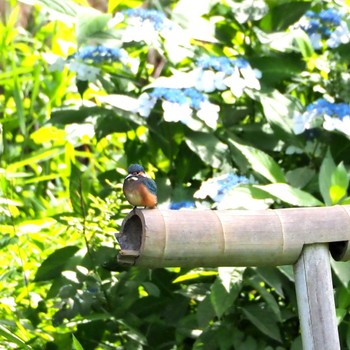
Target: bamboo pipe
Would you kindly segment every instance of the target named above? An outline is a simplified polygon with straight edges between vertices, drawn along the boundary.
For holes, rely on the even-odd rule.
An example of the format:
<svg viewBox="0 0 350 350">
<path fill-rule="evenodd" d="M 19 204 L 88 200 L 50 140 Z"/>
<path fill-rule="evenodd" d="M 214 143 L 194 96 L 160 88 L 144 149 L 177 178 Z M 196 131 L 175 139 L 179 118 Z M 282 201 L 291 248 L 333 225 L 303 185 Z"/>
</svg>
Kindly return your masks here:
<svg viewBox="0 0 350 350">
<path fill-rule="evenodd" d="M 336 206 L 330 207 L 298 208 L 250 211 L 246 210 L 229 210 L 225 211 L 207 210 L 169 210 L 147 209 L 131 211 L 123 221 L 121 232 L 116 236 L 121 248 L 117 261 L 125 264 L 152 267 L 164 267 L 177 266 L 181 267 L 212 266 L 240 266 L 281 265 L 294 264 L 298 259 L 305 244 L 322 243 L 330 243 L 331 253 L 336 260 L 345 260 L 350 259 L 350 249 L 347 244 L 350 239 L 350 206 Z"/>
</svg>

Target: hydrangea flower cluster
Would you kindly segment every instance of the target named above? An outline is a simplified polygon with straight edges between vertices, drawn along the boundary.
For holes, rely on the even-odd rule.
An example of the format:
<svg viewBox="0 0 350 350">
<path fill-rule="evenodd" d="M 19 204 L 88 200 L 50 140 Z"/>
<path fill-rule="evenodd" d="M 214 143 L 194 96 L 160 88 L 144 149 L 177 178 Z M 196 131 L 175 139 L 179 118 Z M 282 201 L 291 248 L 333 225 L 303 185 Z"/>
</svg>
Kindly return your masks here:
<svg viewBox="0 0 350 350">
<path fill-rule="evenodd" d="M 155 87 L 151 93 L 144 92 L 139 98 L 137 107 L 134 112 L 138 112 L 141 116 L 148 117 L 152 109 L 158 100 L 162 100 L 162 108 L 164 112 L 164 120 L 168 122 L 181 122 L 187 125 L 191 122 L 193 112 L 195 111 L 198 118 L 202 120 L 210 127 L 215 128 L 217 121 L 220 108 L 216 105 L 209 102 L 207 98 L 202 93 L 195 89 L 191 88 L 185 88 L 184 89 Z"/>
<path fill-rule="evenodd" d="M 294 116 L 294 131 L 296 134 L 300 134 L 307 130 L 321 126 L 328 131 L 338 131 L 350 137 L 350 105 L 345 103 L 332 103 L 323 99 L 319 99 L 306 107 L 306 111 L 303 113 L 296 113 Z"/>
<path fill-rule="evenodd" d="M 116 48 L 104 46 L 103 45 L 93 46 L 88 45 L 80 48 L 77 52 L 67 58 L 70 59 L 74 59 L 86 61 L 91 62 L 97 64 L 107 62 L 120 61 L 118 62 L 126 63 L 128 59 L 128 53 L 123 49 Z"/>
<path fill-rule="evenodd" d="M 148 9 L 136 8 L 138 9 L 129 9 L 123 12 L 123 16 L 126 17 L 127 28 L 125 30 L 122 38 L 124 42 L 130 42 L 132 41 L 139 42 L 143 41 L 147 44 L 151 44 L 155 43 L 158 39 L 159 34 L 165 37 L 171 33 L 176 27 L 174 23 L 166 17 L 164 13 L 156 10 Z"/>
<path fill-rule="evenodd" d="M 76 72 L 78 80 L 95 82 L 97 77 L 100 72 L 100 68 L 92 65 L 93 64 L 100 64 L 106 62 L 118 61 L 126 65 L 128 58 L 128 56 L 125 50 L 117 48 L 113 48 L 101 45 L 96 46 L 87 46 L 81 47 L 78 51 L 71 55 L 65 60 L 60 57 L 50 66 L 50 71 L 62 71 L 65 65 L 67 64 L 70 70 Z"/>
<path fill-rule="evenodd" d="M 259 80 L 261 77 L 261 71 L 252 68 L 248 61 L 242 58 L 232 59 L 223 56 L 219 57 L 208 56 L 201 58 L 197 62 L 197 66 L 192 73 L 194 77 L 195 81 L 194 85 L 198 90 L 210 93 L 216 90 L 223 90 L 230 89 L 234 96 L 239 97 L 241 96 L 246 88 L 260 90 L 260 84 Z"/>
<path fill-rule="evenodd" d="M 136 18 L 142 22 L 150 22 L 153 26 L 155 30 L 161 30 L 168 25 L 169 25 L 168 19 L 166 18 L 165 14 L 159 11 L 151 9 L 147 9 L 138 8 L 134 9 L 129 9 L 125 11 L 124 12 L 125 16 L 132 17 Z"/>
<path fill-rule="evenodd" d="M 192 201 L 181 201 L 177 202 L 172 202 L 169 207 L 169 209 L 174 210 L 186 209 L 190 209 L 195 208 L 195 203 Z"/>
<path fill-rule="evenodd" d="M 335 48 L 342 44 L 348 43 L 350 40 L 350 33 L 346 21 L 344 21 L 342 14 L 334 9 L 330 8 L 330 9 L 323 10 L 318 13 L 308 10 L 298 23 L 297 26 L 304 30 L 310 38 L 312 45 L 316 49 L 322 49 L 322 40 L 326 40 L 326 47 Z"/>
<path fill-rule="evenodd" d="M 200 188 L 194 195 L 195 198 L 206 199 L 204 198 L 209 197 L 213 200 L 218 203 L 222 201 L 227 194 L 235 187 L 241 184 L 254 184 L 255 180 L 252 177 L 248 178 L 244 176 L 240 176 L 233 173 L 227 174 L 212 178 L 202 183 Z"/>
</svg>

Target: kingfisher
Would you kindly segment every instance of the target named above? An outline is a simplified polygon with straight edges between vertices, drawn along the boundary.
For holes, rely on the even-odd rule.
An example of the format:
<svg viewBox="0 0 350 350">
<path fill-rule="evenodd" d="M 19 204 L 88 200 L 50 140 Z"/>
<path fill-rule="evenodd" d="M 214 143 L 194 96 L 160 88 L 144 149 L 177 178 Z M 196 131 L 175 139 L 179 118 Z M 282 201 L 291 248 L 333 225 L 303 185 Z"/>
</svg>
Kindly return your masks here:
<svg viewBox="0 0 350 350">
<path fill-rule="evenodd" d="M 138 206 L 143 206 L 146 208 L 152 209 L 156 208 L 157 202 L 157 187 L 155 181 L 147 176 L 142 166 L 138 164 L 131 164 L 128 169 L 128 174 L 125 179 L 123 185 L 123 191 L 126 198 L 130 204 L 134 206 L 134 210 Z"/>
</svg>

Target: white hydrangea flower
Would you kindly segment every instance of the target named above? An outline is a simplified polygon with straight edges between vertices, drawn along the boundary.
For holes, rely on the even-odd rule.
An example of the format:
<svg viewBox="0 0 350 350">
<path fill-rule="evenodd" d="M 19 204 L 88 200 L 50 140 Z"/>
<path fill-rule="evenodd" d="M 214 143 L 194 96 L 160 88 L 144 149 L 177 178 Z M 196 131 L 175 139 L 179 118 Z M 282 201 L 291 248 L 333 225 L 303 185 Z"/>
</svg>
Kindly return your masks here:
<svg viewBox="0 0 350 350">
<path fill-rule="evenodd" d="M 97 76 L 100 72 L 100 68 L 95 67 L 87 65 L 86 64 L 75 61 L 69 63 L 69 69 L 74 72 L 76 72 L 78 79 L 84 81 L 88 81 L 93 82 L 97 80 Z"/>
<path fill-rule="evenodd" d="M 258 79 L 259 78 L 261 77 L 261 73 L 260 71 L 256 69 L 252 69 L 251 67 L 244 67 L 240 69 L 240 71 L 245 81 L 246 87 L 253 89 L 260 90 L 260 83 Z"/>
<path fill-rule="evenodd" d="M 350 116 L 346 116 L 341 119 L 337 118 L 332 118 L 331 116 L 325 115 L 324 118 L 323 128 L 328 131 L 338 131 L 348 136 L 350 136 Z"/>
<path fill-rule="evenodd" d="M 339 119 L 332 118 L 331 116 L 327 115 L 324 116 L 323 128 L 328 131 L 332 131 L 336 130 L 336 121 L 339 121 Z"/>
<path fill-rule="evenodd" d="M 224 83 L 230 88 L 233 95 L 238 98 L 242 96 L 245 88 L 246 87 L 246 83 L 244 79 L 240 76 L 239 68 L 235 68 L 234 73 L 230 76 L 226 78 L 225 77 Z"/>
<path fill-rule="evenodd" d="M 322 41 L 322 37 L 320 33 L 313 33 L 309 35 L 309 38 L 311 42 L 313 48 L 317 50 L 321 49 L 322 48 L 322 44 L 321 39 Z"/>
<path fill-rule="evenodd" d="M 340 128 L 337 130 L 343 133 L 347 136 L 350 137 L 350 116 L 346 116 L 340 121 L 342 122 Z"/>
<path fill-rule="evenodd" d="M 116 12 L 115 16 L 108 21 L 108 27 L 111 28 L 115 27 L 117 25 L 125 20 L 125 17 L 123 13 L 121 12 Z"/>
<path fill-rule="evenodd" d="M 219 115 L 220 107 L 217 105 L 213 104 L 208 101 L 205 101 L 200 103 L 200 108 L 197 112 L 197 116 L 202 120 L 210 127 L 214 129 L 216 128 Z"/>
<path fill-rule="evenodd" d="M 199 91 L 203 91 L 209 93 L 210 93 L 216 90 L 224 90 L 228 87 L 227 86 L 224 82 L 224 80 L 226 76 L 224 72 L 215 72 L 211 70 L 207 70 L 197 69 L 195 70 L 196 80 L 195 86 Z"/>
<path fill-rule="evenodd" d="M 57 57 L 56 60 L 51 63 L 49 61 L 49 71 L 51 72 L 56 71 L 60 71 L 60 73 L 64 69 L 66 62 L 62 57 Z"/>
<path fill-rule="evenodd" d="M 331 48 L 335 48 L 339 46 L 341 44 L 345 44 L 349 42 L 350 40 L 350 33 L 347 25 L 345 21 L 342 21 L 339 26 L 335 28 L 335 29 L 331 34 L 330 38 L 326 41 L 327 46 Z"/>
<path fill-rule="evenodd" d="M 139 42 L 144 41 L 148 45 L 154 44 L 158 39 L 158 31 L 154 28 L 154 24 L 149 20 L 143 20 L 137 17 L 130 17 L 128 23 L 129 21 L 128 25 L 123 34 L 122 41 L 125 42 L 133 42 L 131 41 Z"/>
<path fill-rule="evenodd" d="M 140 114 L 140 115 L 144 117 L 148 117 L 149 116 L 151 111 L 155 105 L 157 100 L 149 95 L 148 93 L 142 93 L 139 97 L 137 101 L 137 105 L 134 109 L 133 111 Z"/>
<path fill-rule="evenodd" d="M 293 128 L 294 133 L 298 135 L 311 128 L 314 126 L 314 122 L 317 117 L 317 111 L 315 110 L 311 110 L 313 111 L 308 111 L 303 113 L 295 112 L 293 117 L 294 121 L 294 125 Z"/>
<path fill-rule="evenodd" d="M 164 111 L 164 120 L 168 122 L 177 122 L 179 121 L 185 124 L 189 123 L 190 119 L 192 119 L 192 110 L 189 104 L 183 104 L 175 103 L 164 100 L 162 103 L 162 107 Z"/>
</svg>

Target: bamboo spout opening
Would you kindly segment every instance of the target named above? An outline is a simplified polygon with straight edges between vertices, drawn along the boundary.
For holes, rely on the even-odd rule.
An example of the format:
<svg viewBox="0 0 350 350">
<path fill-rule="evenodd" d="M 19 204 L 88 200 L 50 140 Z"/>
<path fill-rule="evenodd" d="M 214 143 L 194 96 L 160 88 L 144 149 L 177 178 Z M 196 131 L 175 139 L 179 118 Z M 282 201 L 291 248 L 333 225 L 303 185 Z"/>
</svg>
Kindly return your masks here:
<svg viewBox="0 0 350 350">
<path fill-rule="evenodd" d="M 139 216 L 132 213 L 130 213 L 127 220 L 123 226 L 122 232 L 116 234 L 116 238 L 120 246 L 121 250 L 118 256 L 118 262 L 122 264 L 134 265 L 136 261 L 139 256 L 141 247 L 142 239 L 143 225 L 141 220 Z"/>
<path fill-rule="evenodd" d="M 336 242 L 330 242 L 329 244 L 329 248 L 332 258 L 337 261 L 342 261 L 347 260 L 349 259 L 345 258 L 346 254 L 349 254 L 349 241 L 338 241 Z"/>
</svg>

